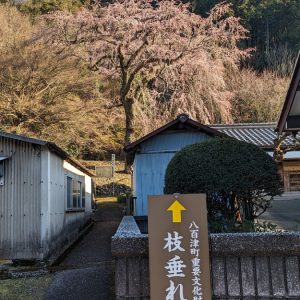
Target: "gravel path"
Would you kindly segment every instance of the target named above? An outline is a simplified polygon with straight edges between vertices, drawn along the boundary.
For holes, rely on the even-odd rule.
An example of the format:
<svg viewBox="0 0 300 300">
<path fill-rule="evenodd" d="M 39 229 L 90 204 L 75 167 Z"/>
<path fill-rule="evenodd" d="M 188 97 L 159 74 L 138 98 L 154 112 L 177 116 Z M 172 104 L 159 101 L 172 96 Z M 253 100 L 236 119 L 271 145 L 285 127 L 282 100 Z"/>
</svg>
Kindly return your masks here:
<svg viewBox="0 0 300 300">
<path fill-rule="evenodd" d="M 114 263 L 111 253 L 111 237 L 116 231 L 122 217 L 122 207 L 116 203 L 101 203 L 93 218 L 96 222 L 89 233 L 70 251 L 57 268 L 62 269 L 54 274 L 54 279 L 49 288 L 46 299 L 49 300 L 82 300 L 105 300 L 114 299 L 113 283 L 114 281 L 113 277 Z"/>
</svg>

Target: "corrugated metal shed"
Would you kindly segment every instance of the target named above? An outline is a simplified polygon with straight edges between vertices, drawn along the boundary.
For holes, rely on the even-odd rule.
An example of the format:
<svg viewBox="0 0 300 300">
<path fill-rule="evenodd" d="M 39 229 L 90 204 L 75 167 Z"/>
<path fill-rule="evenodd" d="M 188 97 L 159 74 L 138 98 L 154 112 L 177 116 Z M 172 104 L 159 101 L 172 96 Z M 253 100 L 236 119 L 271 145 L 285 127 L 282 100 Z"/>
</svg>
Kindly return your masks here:
<svg viewBox="0 0 300 300">
<path fill-rule="evenodd" d="M 159 195 L 163 194 L 164 184 L 164 178 L 167 166 L 177 151 L 188 145 L 206 140 L 210 136 L 204 133 L 196 132 L 187 132 L 169 133 L 162 133 L 143 143 L 139 152 L 135 155 L 134 164 L 134 175 L 133 179 L 134 195 L 137 198 L 135 210 L 137 215 L 146 215 L 148 211 L 147 204 L 147 195 Z"/>
<path fill-rule="evenodd" d="M 147 204 L 147 195 L 158 195 L 163 194 L 164 184 L 164 178 L 167 166 L 176 152 L 188 145 L 203 141 L 214 136 L 223 136 L 223 134 L 214 129 L 201 124 L 192 120 L 187 115 L 183 114 L 172 121 L 160 128 L 124 148 L 127 153 L 130 161 L 134 157 L 133 166 L 133 193 L 136 198 L 135 207 L 135 215 L 147 215 L 148 211 Z"/>
<path fill-rule="evenodd" d="M 41 204 L 40 200 L 41 196 L 41 171 L 40 148 L 33 144 L 0 136 L 0 156 L 8 158 L 3 161 L 4 171 L 4 184 L 0 188 L 0 253 L 2 257 L 20 257 L 30 259 L 39 256 L 41 244 L 40 236 Z"/>
<path fill-rule="evenodd" d="M 0 259 L 43 259 L 47 256 L 62 248 L 66 242 L 71 241 L 89 218 L 92 212 L 91 203 L 92 198 L 91 181 L 92 173 L 75 160 L 70 157 L 61 149 L 53 143 L 2 132 L 0 132 Z M 85 201 L 85 206 L 76 207 L 72 210 L 68 210 L 66 203 L 66 186 L 67 176 L 74 179 L 82 184 Z"/>
<path fill-rule="evenodd" d="M 46 146 L 49 150 L 57 155 L 61 158 L 69 162 L 76 167 L 86 174 L 90 176 L 94 177 L 94 174 L 75 159 L 72 157 L 62 149 L 52 142 L 42 140 L 21 135 L 14 134 L 1 131 L 0 132 L 0 137 L 2 137 L 18 141 L 21 141 L 41 146 Z"/>
</svg>

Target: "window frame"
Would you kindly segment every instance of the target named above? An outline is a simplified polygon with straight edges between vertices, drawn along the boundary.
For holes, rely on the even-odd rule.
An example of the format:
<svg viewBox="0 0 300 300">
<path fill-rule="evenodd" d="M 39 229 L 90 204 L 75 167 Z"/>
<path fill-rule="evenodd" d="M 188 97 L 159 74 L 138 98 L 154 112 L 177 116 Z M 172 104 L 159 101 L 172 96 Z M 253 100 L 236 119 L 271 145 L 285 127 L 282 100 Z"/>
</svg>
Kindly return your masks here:
<svg viewBox="0 0 300 300">
<path fill-rule="evenodd" d="M 299 192 L 300 190 L 300 171 L 290 171 L 292 172 L 288 172 L 288 181 L 289 191 L 292 192 Z"/>
<path fill-rule="evenodd" d="M 85 185 L 84 178 L 79 178 L 70 174 L 66 174 L 65 177 L 66 177 L 65 182 L 66 182 L 65 187 L 65 211 L 68 212 L 84 212 L 85 210 Z M 76 195 L 76 201 L 74 197 L 74 196 Z"/>
</svg>

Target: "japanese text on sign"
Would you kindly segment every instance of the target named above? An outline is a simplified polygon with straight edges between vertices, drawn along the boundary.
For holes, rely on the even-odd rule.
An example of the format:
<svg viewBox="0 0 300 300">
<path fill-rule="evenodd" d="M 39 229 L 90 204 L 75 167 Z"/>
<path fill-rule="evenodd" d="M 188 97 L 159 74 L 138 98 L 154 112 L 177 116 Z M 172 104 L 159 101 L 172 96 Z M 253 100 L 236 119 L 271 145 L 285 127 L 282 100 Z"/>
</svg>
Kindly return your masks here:
<svg viewBox="0 0 300 300">
<path fill-rule="evenodd" d="M 151 299 L 179 300 L 211 300 L 210 274 L 207 219 L 206 202 L 205 195 L 201 194 L 195 195 L 183 195 L 149 196 L 149 216 L 148 220 L 149 232 L 150 285 L 150 295 Z"/>
<path fill-rule="evenodd" d="M 169 285 L 166 289 L 166 300 L 174 300 L 177 292 L 180 300 L 186 300 L 184 293 L 184 284 L 180 282 L 180 278 L 185 276 L 186 263 L 191 263 L 192 277 L 192 286 L 193 300 L 202 300 L 202 287 L 200 279 L 200 274 L 201 274 L 199 253 L 200 249 L 199 236 L 199 227 L 194 220 L 189 224 L 190 240 L 189 244 L 190 248 L 189 250 L 192 258 L 191 258 L 190 262 L 184 262 L 180 255 L 180 254 L 186 250 L 182 247 L 182 243 L 183 237 L 176 231 L 171 232 L 173 233 L 168 232 L 165 241 L 165 245 L 163 249 L 168 252 L 173 254 L 174 256 L 167 261 L 165 266 L 166 272 L 167 270 L 166 276 L 172 279 L 169 279 Z"/>
</svg>

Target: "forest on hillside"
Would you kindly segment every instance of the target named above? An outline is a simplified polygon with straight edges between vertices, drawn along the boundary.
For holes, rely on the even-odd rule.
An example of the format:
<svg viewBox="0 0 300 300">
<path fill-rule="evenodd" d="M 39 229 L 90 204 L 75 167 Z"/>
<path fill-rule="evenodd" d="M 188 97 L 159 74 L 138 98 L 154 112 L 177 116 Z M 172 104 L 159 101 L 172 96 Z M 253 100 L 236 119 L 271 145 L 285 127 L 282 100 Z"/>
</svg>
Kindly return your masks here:
<svg viewBox="0 0 300 300">
<path fill-rule="evenodd" d="M 243 122 L 265 122 L 276 121 L 282 105 L 300 43 L 300 3 L 296 0 L 232 0 L 230 5 L 219 0 L 169 1 L 105 1 L 100 4 L 82 0 L 42 0 L 12 1 L 0 0 L 0 130 L 16 133 L 53 141 L 78 158 L 105 159 L 111 152 L 121 156 L 124 145 L 174 118 L 181 112 L 186 112 L 193 118 L 205 124 Z"/>
</svg>

